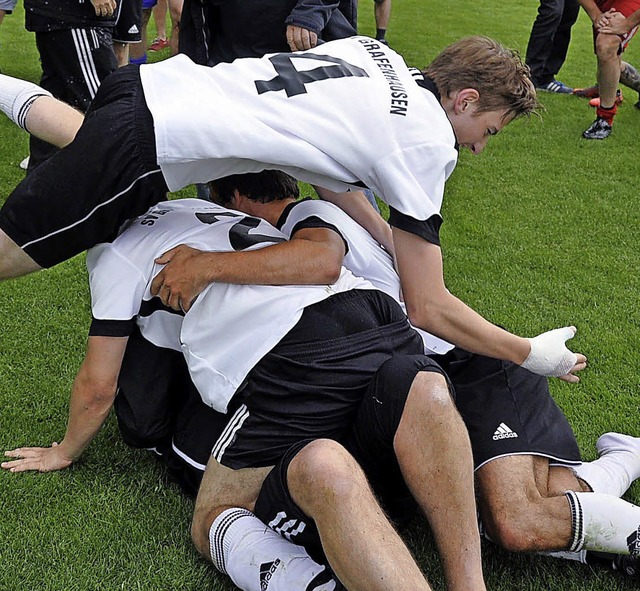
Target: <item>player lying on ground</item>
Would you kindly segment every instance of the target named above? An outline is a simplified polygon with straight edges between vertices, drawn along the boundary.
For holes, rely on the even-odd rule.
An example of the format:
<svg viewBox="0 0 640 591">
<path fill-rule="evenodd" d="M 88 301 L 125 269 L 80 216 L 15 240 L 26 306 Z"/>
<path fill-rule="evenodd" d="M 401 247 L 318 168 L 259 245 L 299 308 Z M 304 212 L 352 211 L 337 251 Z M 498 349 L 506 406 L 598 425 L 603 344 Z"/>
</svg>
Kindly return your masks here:
<svg viewBox="0 0 640 591">
<path fill-rule="evenodd" d="M 381 499 L 398 490 L 408 495 L 404 480 L 428 519 L 442 557 L 449 590 L 483 590 L 479 535 L 476 528 L 471 448 L 463 424 L 450 397 L 446 377 L 438 365 L 423 355 L 423 343 L 395 301 L 345 270 L 332 286 L 241 286 L 216 283 L 205 289 L 185 317 L 169 314 L 147 317 L 155 258 L 181 240 L 193 246 L 227 250 L 267 245 L 278 239 L 278 233 L 262 222 L 202 201 L 184 200 L 158 205 L 127 228 L 112 244 L 100 244 L 89 253 L 94 320 L 87 355 L 73 387 L 68 434 L 59 446 L 17 451 L 14 456 L 26 456 L 3 465 L 7 469 L 63 468 L 79 455 L 100 427 L 113 400 L 127 338 L 137 315 L 140 330 L 159 345 L 174 346 L 179 340 L 205 402 L 228 415 L 204 475 L 196 503 L 192 534 L 199 550 L 224 570 L 228 557 L 220 553 L 219 538 L 239 529 L 229 524 L 254 518 L 234 508 L 253 509 L 266 474 L 293 445 L 297 454 L 287 482 L 294 500 L 319 528 L 328 561 L 346 588 L 354 590 L 430 589 L 421 571 L 378 505 L 358 464 L 376 466 L 369 479 Z M 345 447 L 333 441 L 308 441 L 328 437 L 340 440 Z M 389 474 L 405 476 L 391 479 L 395 486 L 389 491 Z M 323 568 L 313 563 L 317 575 Z"/>
<path fill-rule="evenodd" d="M 640 522 L 640 508 L 618 499 L 640 474 L 640 440 L 605 434 L 597 444 L 602 457 L 598 466 L 614 466 L 620 475 L 614 478 L 605 470 L 579 466 L 580 458 L 577 443 L 568 422 L 551 397 L 547 380 L 513 364 L 466 352 L 423 332 L 426 351 L 440 354 L 436 358 L 452 381 L 456 392 L 456 404 L 469 431 L 473 449 L 483 522 L 489 537 L 509 549 L 524 551 L 571 550 L 576 560 L 585 559 L 586 551 L 604 551 L 625 555 L 636 550 L 626 539 Z M 276 258 L 269 260 L 271 270 L 285 283 L 298 283 L 303 276 L 306 281 L 320 283 L 338 274 L 342 265 L 358 276 L 364 277 L 400 303 L 400 281 L 390 256 L 365 230 L 332 204 L 318 200 L 297 201 L 298 189 L 295 179 L 279 171 L 265 171 L 257 174 L 236 175 L 212 183 L 211 196 L 221 205 L 264 219 L 281 229 L 290 240 L 316 241 L 317 260 L 306 259 L 296 265 L 284 263 L 281 269 L 275 269 Z M 159 261 L 171 260 L 171 295 L 202 289 L 215 277 L 220 267 L 229 268 L 240 259 L 234 254 L 200 252 L 187 246 L 177 246 Z M 167 280 L 169 267 L 165 267 L 150 289 Z M 613 519 L 617 525 L 617 535 L 611 535 L 607 526 Z M 584 529 L 575 527 L 577 523 L 589 524 Z"/>
<path fill-rule="evenodd" d="M 193 247 L 235 250 L 257 243 L 267 244 L 282 238 L 266 224 L 243 218 L 202 202 L 188 200 L 157 207 L 112 244 L 97 247 L 88 254 L 94 315 L 87 357 L 74 388 L 68 432 L 61 445 L 50 448 L 22 448 L 9 454 L 23 459 L 4 463 L 5 468 L 20 471 L 28 469 L 48 470 L 66 467 L 82 451 L 102 422 L 115 395 L 117 379 L 120 391 L 115 403 L 124 438 L 142 447 L 164 446 L 167 460 L 187 490 L 197 487 L 203 466 L 226 421 L 213 410 L 189 396 L 186 402 L 167 399 L 176 388 L 183 398 L 188 383 L 174 371 L 181 316 L 154 306 L 147 285 L 154 273 L 153 256 L 175 243 L 186 239 Z M 548 468 L 548 458 L 577 458 L 576 445 L 565 419 L 550 399 L 545 381 L 517 367 L 454 351 L 443 359 L 455 361 L 458 405 L 470 425 L 478 476 L 492 469 L 495 479 L 480 479 L 481 505 L 486 522 L 493 524 L 497 515 L 513 534 L 510 547 L 526 543 L 515 537 L 530 524 L 532 549 L 554 548 L 549 532 L 565 529 L 564 521 L 570 517 L 568 506 L 536 506 L 551 494 L 545 488 L 535 495 L 538 501 L 528 500 L 525 491 L 541 487 L 531 482 L 545 464 L 553 482 L 564 480 L 567 489 L 583 490 L 573 477 L 557 478 L 563 469 Z M 255 213 L 279 219 L 287 234 L 295 227 L 294 239 L 307 228 L 336 234 L 342 247 L 349 246 L 344 263 L 368 276 L 385 291 L 398 298 L 399 282 L 389 257 L 359 226 L 330 204 L 317 201 L 294 202 L 295 181 L 279 173 L 271 172 L 217 183 L 236 209 L 255 208 Z M 216 527 L 215 539 L 235 549 L 215 563 L 245 590 L 252 591 L 260 579 L 249 567 L 279 560 L 280 567 L 272 573 L 274 590 L 305 588 L 307 583 L 324 573 L 318 563 L 269 535 L 262 539 L 263 527 L 245 512 L 224 513 L 221 523 L 234 516 L 234 528 Z M 341 462 L 341 452 L 331 447 L 317 456 L 317 446 L 298 455 L 291 451 L 282 467 L 270 476 L 258 507 L 262 519 L 275 525 L 284 520 L 275 518 L 283 510 L 306 526 L 303 535 L 287 532 L 321 561 L 313 523 L 292 505 L 281 479 L 293 457 L 298 463 L 310 452 L 314 458 Z M 602 440 L 602 458 L 579 469 L 590 472 L 589 482 L 609 486 L 608 493 L 621 486 L 620 495 L 638 474 L 637 441 L 615 435 Z M 501 433 L 520 434 L 517 438 L 492 439 L 496 405 L 504 414 L 511 405 L 515 406 L 507 421 L 514 430 L 502 428 Z M 590 504 L 579 503 L 584 495 L 577 495 L 579 509 L 586 513 L 586 523 L 598 523 L 603 516 Z M 626 508 L 626 519 L 633 518 L 628 504 L 621 502 L 615 507 L 601 499 L 600 511 L 620 513 Z M 507 488 L 511 505 L 520 498 L 517 509 L 506 512 L 497 502 Z M 140 383 L 139 366 L 153 367 L 154 383 Z M 142 334 L 134 334 L 135 349 L 131 351 L 132 316 L 136 316 Z M 124 343 L 128 343 L 124 365 L 108 351 L 121 351 Z M 429 347 L 442 349 L 446 344 L 425 335 Z M 546 421 L 556 426 L 537 434 L 536 425 Z M 405 497 L 401 498 L 403 515 L 412 510 Z M 607 540 L 609 549 L 619 550 L 619 539 Z M 368 459 L 361 456 L 369 474 L 376 473 Z M 585 548 L 591 548 L 603 542 L 587 538 Z M 502 385 L 506 371 L 513 386 Z M 530 510 L 540 523 L 528 523 Z M 556 501 L 564 501 L 563 491 L 556 491 Z M 529 416 L 529 424 L 524 424 L 518 414 Z M 262 204 L 276 195 L 284 198 Z M 536 458 L 517 456 L 518 452 L 530 454 Z M 394 481 L 390 474 L 385 474 L 385 482 Z M 172 416 L 176 407 L 180 408 L 176 420 Z M 268 197 L 259 191 L 268 188 Z M 249 193 L 258 203 L 244 196 Z M 121 264 L 130 259 L 136 264 Z"/>
<path fill-rule="evenodd" d="M 184 55 L 140 68 L 122 68 L 103 84 L 80 131 L 67 147 L 17 187 L 0 212 L 0 278 L 16 276 L 54 264 L 113 235 L 125 220 L 141 213 L 171 190 L 235 173 L 279 167 L 308 182 L 341 192 L 350 185 L 367 185 L 389 204 L 399 272 L 408 313 L 412 323 L 468 350 L 520 364 L 538 374 L 559 376 L 576 381 L 573 373 L 584 367 L 585 357 L 571 353 L 564 344 L 575 330 L 556 331 L 527 340 L 491 324 L 455 297 L 444 286 L 438 233 L 444 184 L 456 165 L 458 145 L 480 154 L 489 139 L 513 119 L 532 112 L 536 105 L 535 91 L 527 75 L 527 69 L 513 52 L 486 38 L 467 38 L 445 49 L 422 74 L 407 67 L 398 53 L 371 39 L 360 37 L 328 43 L 309 51 L 242 60 L 210 68 L 195 66 Z M 28 83 L 2 76 L 0 80 L 0 108 L 30 132 L 60 145 L 73 139 L 81 118 Z M 104 127 L 113 130 L 105 141 Z"/>
</svg>

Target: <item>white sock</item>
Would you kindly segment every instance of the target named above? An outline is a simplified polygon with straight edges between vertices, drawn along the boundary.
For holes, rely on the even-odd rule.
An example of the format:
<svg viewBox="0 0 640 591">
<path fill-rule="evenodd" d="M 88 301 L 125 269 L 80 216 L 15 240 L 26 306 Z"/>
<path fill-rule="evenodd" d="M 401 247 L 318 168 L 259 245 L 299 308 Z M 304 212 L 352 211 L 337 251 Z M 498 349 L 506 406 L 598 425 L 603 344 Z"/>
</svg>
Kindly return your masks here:
<svg viewBox="0 0 640 591">
<path fill-rule="evenodd" d="M 571 491 L 565 493 L 569 501 L 572 515 L 574 536 L 569 551 L 589 550 L 617 554 L 634 554 L 640 551 L 640 507 L 613 496 L 596 493 L 575 492 Z"/>
<path fill-rule="evenodd" d="M 25 122 L 27 114 L 34 100 L 40 96 L 53 96 L 49 92 L 43 89 L 34 83 L 9 76 L 0 74 L 0 110 L 6 114 L 15 124 L 26 130 Z"/>
<path fill-rule="evenodd" d="M 267 589 L 271 591 L 334 591 L 337 585 L 326 567 L 315 562 L 308 554 L 305 549 L 286 540 L 267 526 L 250 512 L 243 509 L 234 508 L 224 511 L 213 523 L 209 532 L 210 552 L 213 564 L 222 572 L 229 575 L 235 584 L 244 591 L 259 591 Z"/>
<path fill-rule="evenodd" d="M 586 463 L 574 468 L 575 474 L 589 485 L 594 492 L 620 497 L 626 492 L 633 481 L 640 477 L 640 438 L 616 433 L 607 433 L 600 437 L 596 444 L 600 457 L 595 461 Z"/>
</svg>

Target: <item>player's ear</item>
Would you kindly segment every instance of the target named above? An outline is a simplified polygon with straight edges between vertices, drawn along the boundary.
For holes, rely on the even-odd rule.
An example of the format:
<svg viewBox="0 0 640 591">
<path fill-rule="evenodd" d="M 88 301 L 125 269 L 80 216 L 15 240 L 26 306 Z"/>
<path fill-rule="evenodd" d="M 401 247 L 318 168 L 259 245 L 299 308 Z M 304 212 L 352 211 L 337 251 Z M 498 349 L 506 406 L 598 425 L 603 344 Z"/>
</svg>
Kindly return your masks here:
<svg viewBox="0 0 640 591">
<path fill-rule="evenodd" d="M 457 114 L 461 114 L 478 103 L 480 96 L 478 91 L 473 88 L 467 88 L 459 90 L 455 93 L 454 102 L 454 110 Z"/>
</svg>

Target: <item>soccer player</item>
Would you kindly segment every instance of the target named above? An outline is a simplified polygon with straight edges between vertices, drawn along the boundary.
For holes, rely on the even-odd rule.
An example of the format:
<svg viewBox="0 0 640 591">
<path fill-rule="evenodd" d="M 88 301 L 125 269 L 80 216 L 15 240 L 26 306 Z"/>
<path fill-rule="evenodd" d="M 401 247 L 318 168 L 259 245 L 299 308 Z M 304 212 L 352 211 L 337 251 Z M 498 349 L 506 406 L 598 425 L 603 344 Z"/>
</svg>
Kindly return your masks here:
<svg viewBox="0 0 640 591">
<path fill-rule="evenodd" d="M 631 39 L 635 34 L 640 23 L 640 0 L 578 0 L 589 16 L 593 24 L 594 46 L 598 64 L 597 73 L 597 83 L 600 99 L 600 103 L 596 111 L 597 118 L 594 122 L 583 134 L 584 139 L 605 139 L 611 134 L 614 117 L 617 111 L 616 93 L 621 74 L 621 56 Z"/>
<path fill-rule="evenodd" d="M 585 358 L 574 354 L 564 345 L 575 329 L 546 333 L 534 339 L 521 338 L 491 324 L 451 294 L 444 285 L 438 233 L 444 184 L 455 165 L 459 145 L 479 154 L 490 139 L 515 117 L 532 112 L 536 105 L 535 91 L 518 56 L 488 38 L 466 38 L 445 49 L 423 73 L 408 69 L 398 54 L 366 36 L 331 42 L 305 52 L 273 55 L 205 68 L 181 56 L 141 68 L 120 70 L 110 77 L 75 138 L 54 162 L 16 188 L 0 212 L 0 277 L 7 278 L 55 264 L 98 242 L 112 237 L 121 223 L 158 201 L 167 191 L 230 174 L 279 167 L 303 180 L 337 191 L 364 183 L 390 205 L 396 257 L 408 314 L 413 324 L 468 350 L 519 364 L 536 373 L 578 380 L 573 373 L 584 367 Z M 40 124 L 63 106 L 42 95 L 42 90 L 2 77 L 0 108 L 36 135 L 42 131 Z M 112 155 L 116 149 L 129 160 Z M 109 127 L 108 141 L 103 137 L 105 126 Z M 61 126 L 67 116 L 57 116 Z"/>
<path fill-rule="evenodd" d="M 94 318 L 87 356 L 74 384 L 68 429 L 63 442 L 50 448 L 22 448 L 11 453 L 18 459 L 2 464 L 5 469 L 63 469 L 82 452 L 100 427 L 114 398 L 123 353 L 135 316 L 144 336 L 159 346 L 175 348 L 179 335 L 193 378 L 206 402 L 220 412 L 227 411 L 224 430 L 218 439 L 198 496 L 193 526 L 197 549 L 214 560 L 220 558 L 216 537 L 247 512 L 226 511 L 238 505 L 251 509 L 266 473 L 293 444 L 303 446 L 304 467 L 296 463 L 301 495 L 314 480 L 312 501 L 301 506 L 323 532 L 324 550 L 336 573 L 349 589 L 430 589 L 422 574 L 378 506 L 361 471 L 339 444 L 308 439 L 345 437 L 355 419 L 354 431 L 360 438 L 349 451 L 363 457 L 372 454 L 385 471 L 401 469 L 412 493 L 427 515 L 445 563 L 445 572 L 451 589 L 484 589 L 475 519 L 470 446 L 441 369 L 422 354 L 422 342 L 395 301 L 344 269 L 332 286 L 252 286 L 213 284 L 202 293 L 180 325 L 181 316 L 162 321 L 147 313 L 154 308 L 148 287 L 155 271 L 154 258 L 180 241 L 202 248 L 240 251 L 281 240 L 279 233 L 261 221 L 195 199 L 158 205 L 132 223 L 112 244 L 100 244 L 88 253 Z M 371 421 L 382 421 L 386 431 L 380 433 Z M 318 501 L 334 498 L 332 508 Z M 372 482 L 376 488 L 387 483 L 385 479 Z M 348 521 L 362 519 L 362 528 Z"/>
<path fill-rule="evenodd" d="M 426 351 L 437 354 L 436 359 L 451 379 L 456 393 L 456 404 L 470 433 L 480 498 L 480 510 L 485 530 L 491 539 L 512 550 L 533 551 L 572 550 L 574 560 L 594 560 L 593 550 L 620 555 L 608 562 L 619 565 L 636 549 L 626 541 L 640 524 L 640 508 L 619 499 L 640 473 L 640 440 L 619 434 L 606 434 L 598 440 L 599 461 L 581 465 L 577 443 L 567 420 L 550 395 L 547 380 L 515 365 L 468 353 L 426 333 L 422 333 Z M 363 277 L 400 302 L 400 282 L 391 257 L 365 230 L 332 204 L 318 200 L 297 201 L 298 189 L 295 179 L 279 171 L 265 171 L 258 174 L 236 175 L 212 182 L 211 196 L 221 205 L 265 219 L 280 229 L 292 240 L 316 241 L 318 251 L 296 265 L 279 270 L 281 280 L 296 283 L 300 280 L 322 283 L 343 265 L 356 275 Z M 205 285 L 215 278 L 215 271 L 228 256 L 223 253 L 207 253 L 179 246 L 158 261 L 172 260 L 187 285 Z M 259 514 L 265 522 L 273 521 L 275 514 Z"/>
</svg>

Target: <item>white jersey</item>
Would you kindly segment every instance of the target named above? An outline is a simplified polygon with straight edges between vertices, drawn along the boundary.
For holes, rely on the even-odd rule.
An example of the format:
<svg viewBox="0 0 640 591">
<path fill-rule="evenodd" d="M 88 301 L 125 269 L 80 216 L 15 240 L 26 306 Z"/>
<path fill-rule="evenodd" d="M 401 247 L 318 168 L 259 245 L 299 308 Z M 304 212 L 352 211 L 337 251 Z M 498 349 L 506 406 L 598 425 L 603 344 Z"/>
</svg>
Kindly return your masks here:
<svg viewBox="0 0 640 591">
<path fill-rule="evenodd" d="M 157 346 L 182 350 L 186 358 L 191 376 L 205 403 L 222 412 L 226 411 L 227 404 L 254 365 L 287 334 L 300 318 L 305 307 L 325 299 L 335 293 L 352 289 L 374 289 L 370 283 L 353 275 L 344 268 L 338 281 L 332 286 L 258 286 L 215 283 L 202 292 L 186 316 L 152 304 L 159 301 L 150 294 L 150 283 L 161 267 L 153 260 L 175 246 L 185 244 L 201 250 L 227 252 L 260 248 L 286 239 L 284 235 L 264 221 L 196 198 L 159 203 L 137 219 L 111 243 L 99 244 L 87 253 L 93 317 L 99 320 L 129 320 L 135 317 L 144 337 Z M 140 314 L 145 307 L 155 312 L 148 314 Z"/>
<path fill-rule="evenodd" d="M 405 309 L 401 296 L 400 279 L 394 267 L 392 258 L 367 231 L 340 208 L 328 202 L 316 199 L 308 199 L 296 203 L 285 211 L 286 218 L 279 222 L 280 229 L 287 237 L 291 237 L 297 227 L 304 227 L 305 222 L 315 217 L 336 228 L 346 242 L 347 250 L 342 264 L 355 275 L 366 279 L 379 289 L 393 298 Z M 422 336 L 427 353 L 443 354 L 452 349 L 453 345 L 420 329 L 416 329 Z"/>
<path fill-rule="evenodd" d="M 383 44 L 364 36 L 330 42 L 307 51 L 241 59 L 211 68 L 194 64 L 184 54 L 140 68 L 146 102 L 153 116 L 158 160 L 170 190 L 236 173 L 257 172 L 266 169 L 280 169 L 301 180 L 338 191 L 363 183 L 398 212 L 418 220 L 426 220 L 440 212 L 445 182 L 456 165 L 455 137 L 449 120 L 433 92 L 419 86 L 401 56 Z"/>
</svg>

